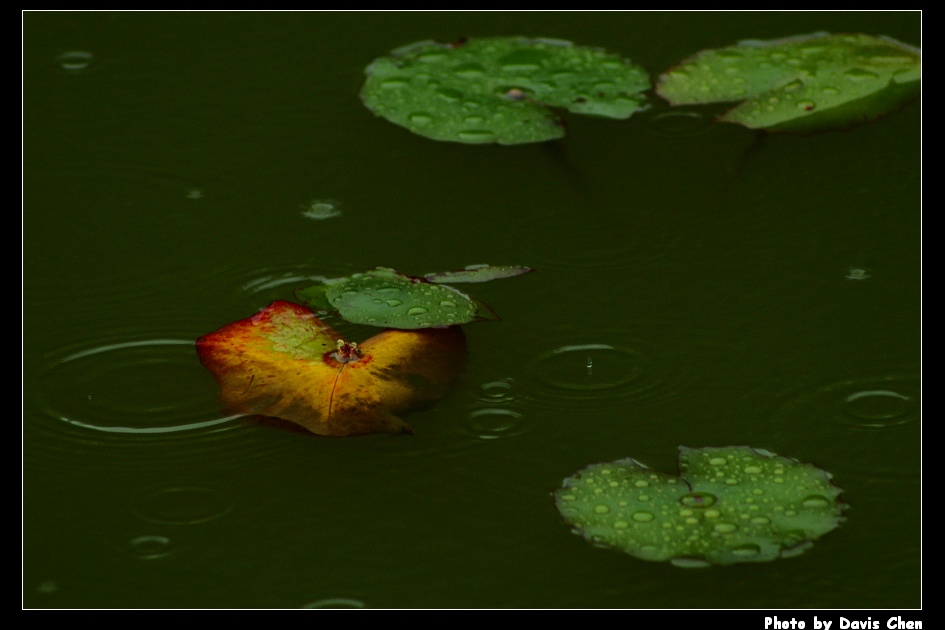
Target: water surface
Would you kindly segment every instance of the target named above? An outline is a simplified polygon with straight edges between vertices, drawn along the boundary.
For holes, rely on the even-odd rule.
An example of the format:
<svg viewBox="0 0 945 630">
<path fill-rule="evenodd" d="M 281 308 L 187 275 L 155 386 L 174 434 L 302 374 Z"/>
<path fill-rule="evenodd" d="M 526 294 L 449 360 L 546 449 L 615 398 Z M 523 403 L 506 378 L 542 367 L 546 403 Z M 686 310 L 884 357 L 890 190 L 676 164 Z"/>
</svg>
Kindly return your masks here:
<svg viewBox="0 0 945 630">
<path fill-rule="evenodd" d="M 918 13 L 27 13 L 24 17 L 24 227 L 23 600 L 25 607 L 371 607 L 867 608 L 920 606 L 920 103 L 871 124 L 825 135 L 758 137 L 737 125 L 713 125 L 695 108 L 680 114 L 657 105 L 625 122 L 569 116 L 570 136 L 555 153 L 540 146 L 464 146 L 423 139 L 370 114 L 357 99 L 364 68 L 372 59 L 415 40 L 504 35 L 545 36 L 607 48 L 657 73 L 701 48 L 819 31 L 879 33 L 921 46 Z M 416 435 L 323 440 L 248 423 L 219 413 L 215 381 L 197 362 L 192 340 L 315 281 L 385 265 L 418 275 L 478 263 L 530 265 L 536 274 L 469 287 L 504 319 L 467 326 L 471 359 L 456 391 L 434 407 L 407 417 Z M 592 462 L 631 457 L 671 473 L 677 446 L 750 444 L 831 470 L 851 507 L 847 522 L 800 557 L 758 565 L 688 571 L 589 546 L 561 522 L 550 496 L 561 480 Z"/>
</svg>

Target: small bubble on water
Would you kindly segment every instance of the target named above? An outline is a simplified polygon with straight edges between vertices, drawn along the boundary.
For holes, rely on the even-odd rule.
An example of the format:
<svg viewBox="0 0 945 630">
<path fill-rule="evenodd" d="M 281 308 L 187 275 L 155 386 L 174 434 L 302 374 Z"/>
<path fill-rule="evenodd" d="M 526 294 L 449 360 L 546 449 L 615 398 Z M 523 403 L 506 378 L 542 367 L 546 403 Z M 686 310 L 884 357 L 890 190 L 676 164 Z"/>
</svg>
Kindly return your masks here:
<svg viewBox="0 0 945 630">
<path fill-rule="evenodd" d="M 867 270 L 862 268 L 850 268 L 847 273 L 845 277 L 849 280 L 863 280 L 867 279 L 871 277 L 867 272 Z"/>
<path fill-rule="evenodd" d="M 93 63 L 94 57 L 91 53 L 84 51 L 71 51 L 60 54 L 55 60 L 61 69 L 67 72 L 74 73 L 80 72 L 88 69 Z"/>
<path fill-rule="evenodd" d="M 323 200 L 313 200 L 303 206 L 302 216 L 314 220 L 323 220 L 340 216 L 341 212 L 336 203 L 331 201 Z"/>
<path fill-rule="evenodd" d="M 149 560 L 162 558 L 170 554 L 173 550 L 170 539 L 164 536 L 148 535 L 137 537 L 129 541 L 127 547 L 130 554 L 141 559 Z"/>
</svg>

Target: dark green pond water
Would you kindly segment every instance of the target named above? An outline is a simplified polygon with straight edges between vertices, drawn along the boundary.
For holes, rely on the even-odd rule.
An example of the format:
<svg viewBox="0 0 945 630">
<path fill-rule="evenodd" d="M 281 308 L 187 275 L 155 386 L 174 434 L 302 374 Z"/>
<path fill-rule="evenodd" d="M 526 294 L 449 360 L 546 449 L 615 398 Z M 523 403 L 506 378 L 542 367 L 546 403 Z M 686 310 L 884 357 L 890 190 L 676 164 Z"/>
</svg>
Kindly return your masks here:
<svg viewBox="0 0 945 630">
<path fill-rule="evenodd" d="M 765 137 L 735 125 L 712 124 L 694 107 L 680 115 L 659 104 L 625 121 L 569 116 L 570 136 L 554 151 L 542 146 L 470 146 L 426 140 L 371 114 L 358 99 L 365 65 L 390 50 L 418 40 L 501 35 L 548 36 L 605 48 L 658 73 L 699 49 L 820 31 L 883 34 L 920 47 L 919 13 L 28 13 L 24 15 L 23 458 L 23 603 L 24 607 L 306 607 L 908 608 L 921 606 L 920 480 L 921 110 L 918 101 L 871 124 L 825 135 Z M 470 360 L 455 391 L 432 408 L 406 417 L 416 435 L 327 439 L 286 432 L 221 415 L 216 382 L 197 360 L 193 340 L 324 277 L 338 277 L 384 264 L 415 275 L 480 263 L 529 265 L 537 273 L 469 287 L 504 319 L 467 326 Z M 829 469 L 849 506 L 847 521 L 798 558 L 698 570 L 650 562 L 588 544 L 561 521 L 550 496 L 564 478 L 590 463 L 630 457 L 670 473 L 679 447 L 748 444 Z M 305 216 L 318 200 L 333 203 L 336 216 Z"/>
</svg>

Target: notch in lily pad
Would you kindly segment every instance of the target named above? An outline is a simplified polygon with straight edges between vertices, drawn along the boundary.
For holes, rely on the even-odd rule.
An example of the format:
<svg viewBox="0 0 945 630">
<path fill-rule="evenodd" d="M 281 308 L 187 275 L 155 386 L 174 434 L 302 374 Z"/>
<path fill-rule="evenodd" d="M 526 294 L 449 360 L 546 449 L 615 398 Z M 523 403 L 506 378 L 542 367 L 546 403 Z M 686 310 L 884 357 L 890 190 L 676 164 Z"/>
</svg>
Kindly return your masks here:
<svg viewBox="0 0 945 630">
<path fill-rule="evenodd" d="M 527 267 L 475 265 L 460 271 L 429 274 L 424 277 L 407 276 L 392 269 L 383 267 L 346 277 L 328 280 L 323 283 L 296 292 L 297 298 L 312 307 L 330 312 L 336 312 L 344 319 L 353 323 L 401 329 L 416 329 L 458 325 L 483 320 L 495 320 L 500 319 L 489 306 L 442 282 L 480 282 L 519 275 L 533 271 Z"/>
<path fill-rule="evenodd" d="M 620 550 L 646 561 L 667 561 L 684 568 L 766 561 L 799 555 L 811 547 L 814 541 L 843 523 L 846 504 L 839 499 L 842 490 L 831 482 L 832 475 L 817 467 L 761 449 L 744 446 L 693 448 L 680 446 L 678 460 L 680 476 L 658 472 L 631 458 L 588 466 L 567 479 L 554 494 L 555 506 L 572 529 L 594 545 Z"/>
<path fill-rule="evenodd" d="M 508 145 L 552 140 L 565 136 L 564 121 L 552 108 L 566 109 L 571 112 L 624 120 L 647 106 L 643 93 L 651 88 L 648 73 L 642 68 L 614 54 L 556 39 L 513 37 L 467 39 L 451 44 L 423 41 L 396 49 L 388 56 L 376 59 L 364 70 L 367 77 L 361 92 L 362 101 L 374 113 L 427 138 L 473 144 L 495 143 Z"/>
<path fill-rule="evenodd" d="M 725 48 L 706 50 L 686 59 L 660 76 L 655 91 L 673 105 L 703 104 L 736 101 L 741 102 L 718 119 L 723 122 L 737 123 L 755 129 L 803 133 L 845 128 L 874 119 L 903 105 L 920 94 L 921 54 L 919 49 L 887 37 L 858 34 L 816 33 L 768 41 L 747 40 Z"/>
</svg>

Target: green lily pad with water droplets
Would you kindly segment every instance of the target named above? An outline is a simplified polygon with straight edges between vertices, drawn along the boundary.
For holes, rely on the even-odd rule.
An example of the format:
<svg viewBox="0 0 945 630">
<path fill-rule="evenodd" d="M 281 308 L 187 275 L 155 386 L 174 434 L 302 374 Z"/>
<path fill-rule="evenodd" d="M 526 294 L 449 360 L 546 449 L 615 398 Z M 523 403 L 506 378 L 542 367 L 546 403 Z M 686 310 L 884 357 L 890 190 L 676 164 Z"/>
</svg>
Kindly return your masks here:
<svg viewBox="0 0 945 630">
<path fill-rule="evenodd" d="M 742 101 L 722 116 L 719 121 L 741 124 L 751 128 L 802 133 L 843 128 L 874 119 L 899 107 L 920 94 L 921 53 L 918 49 L 890 38 L 856 34 L 816 33 L 769 41 L 747 40 L 734 46 L 703 51 L 686 59 L 663 74 L 657 83 L 656 92 L 673 105 Z"/>
<path fill-rule="evenodd" d="M 567 523 L 592 544 L 621 550 L 647 561 L 670 561 L 677 566 L 690 567 L 767 561 L 801 554 L 812 546 L 812 542 L 838 526 L 844 519 L 842 513 L 847 505 L 839 500 L 842 490 L 831 483 L 832 474 L 814 466 L 748 446 L 691 448 L 679 447 L 679 476 L 658 472 L 631 458 L 591 465 L 568 478 L 554 494 L 555 505 Z"/>
<path fill-rule="evenodd" d="M 483 320 L 495 320 L 500 319 L 489 306 L 449 286 L 402 274 L 390 268 L 379 267 L 373 270 L 338 279 L 327 280 L 324 284 L 297 291 L 295 296 L 310 306 L 327 311 L 337 311 L 342 318 L 353 323 L 401 329 L 416 329 L 463 324 Z"/>
<path fill-rule="evenodd" d="M 580 47 L 563 40 L 516 37 L 474 38 L 453 44 L 422 41 L 394 50 L 389 56 L 376 59 L 365 70 L 367 78 L 361 92 L 362 101 L 374 113 L 413 132 L 431 139 L 476 144 L 515 144 L 548 141 L 565 135 L 564 122 L 551 108 L 563 108 L 575 113 L 623 119 L 647 107 L 643 92 L 651 88 L 648 72 L 616 55 L 594 48 Z"/>
</svg>

